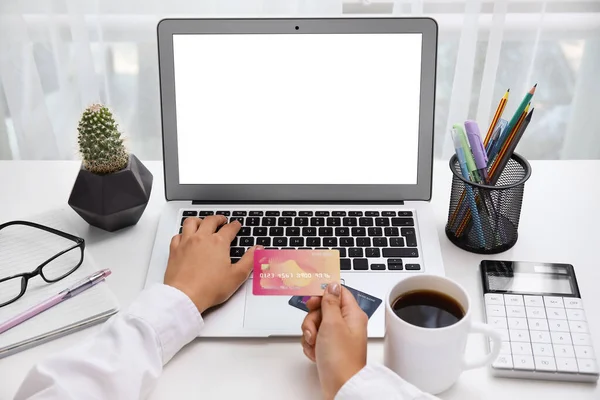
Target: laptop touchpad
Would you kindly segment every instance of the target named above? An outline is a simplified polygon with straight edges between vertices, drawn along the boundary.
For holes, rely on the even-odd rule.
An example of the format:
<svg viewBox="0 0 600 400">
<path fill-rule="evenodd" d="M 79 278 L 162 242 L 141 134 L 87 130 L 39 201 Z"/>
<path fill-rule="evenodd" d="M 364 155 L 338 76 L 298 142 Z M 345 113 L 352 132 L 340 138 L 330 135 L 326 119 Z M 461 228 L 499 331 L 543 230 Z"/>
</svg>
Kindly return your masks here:
<svg viewBox="0 0 600 400">
<path fill-rule="evenodd" d="M 264 332 L 268 335 L 301 335 L 301 324 L 307 313 L 289 305 L 288 302 L 292 296 L 256 296 L 252 294 L 252 285 L 250 281 L 249 284 L 245 285 L 246 297 L 244 319 L 244 329 Z"/>
</svg>

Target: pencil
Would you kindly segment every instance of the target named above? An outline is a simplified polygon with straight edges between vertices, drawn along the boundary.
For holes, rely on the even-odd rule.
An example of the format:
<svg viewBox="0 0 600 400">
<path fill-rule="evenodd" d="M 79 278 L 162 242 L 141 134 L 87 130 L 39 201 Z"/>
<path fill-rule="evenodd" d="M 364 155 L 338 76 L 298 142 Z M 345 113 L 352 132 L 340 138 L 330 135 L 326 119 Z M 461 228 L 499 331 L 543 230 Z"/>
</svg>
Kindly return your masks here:
<svg viewBox="0 0 600 400">
<path fill-rule="evenodd" d="M 491 166 L 489 175 L 491 182 L 495 171 L 498 167 L 499 163 L 497 162 L 502 159 L 502 157 L 509 147 L 515 136 L 519 130 L 524 121 L 526 117 L 530 107 L 530 102 L 525 108 L 523 112 L 519 118 L 513 129 L 509 134 L 507 138 L 498 152 L 498 154 Z"/>
<path fill-rule="evenodd" d="M 500 160 L 497 164 L 499 165 L 498 169 L 502 169 L 507 164 L 515 149 L 522 137 L 524 132 L 529 124 L 531 120 L 533 113 L 534 109 L 531 109 L 515 134 L 514 137 L 507 147 L 505 152 Z M 497 175 L 492 183 L 493 185 L 499 179 L 500 174 Z"/>
<path fill-rule="evenodd" d="M 484 146 L 487 146 L 491 137 L 493 131 L 498 121 L 501 117 L 508 100 L 509 93 L 510 89 L 507 89 L 504 95 L 501 99 L 498 106 L 488 130 L 487 134 L 484 141 Z"/>
<path fill-rule="evenodd" d="M 525 96 L 517 108 L 507 127 L 507 133 L 512 133 L 514 127 L 520 118 L 527 105 L 531 102 L 531 99 L 536 91 L 537 83 L 536 83 Z"/>
</svg>

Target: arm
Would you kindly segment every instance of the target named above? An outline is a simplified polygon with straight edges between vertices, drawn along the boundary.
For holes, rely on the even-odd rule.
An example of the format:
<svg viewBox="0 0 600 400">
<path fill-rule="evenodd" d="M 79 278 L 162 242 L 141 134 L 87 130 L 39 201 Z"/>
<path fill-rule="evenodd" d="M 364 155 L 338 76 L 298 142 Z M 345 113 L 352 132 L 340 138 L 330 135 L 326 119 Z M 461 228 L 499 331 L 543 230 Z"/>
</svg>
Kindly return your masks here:
<svg viewBox="0 0 600 400">
<path fill-rule="evenodd" d="M 305 355 L 316 364 L 325 399 L 346 400 L 387 399 L 404 400 L 433 400 L 437 398 L 421 391 L 384 366 L 378 365 L 366 365 L 367 353 L 367 315 L 362 311 L 351 293 L 337 284 L 329 284 L 322 297 L 311 298 L 307 303 L 309 311 L 302 325 L 303 336 L 301 341 Z"/>
<path fill-rule="evenodd" d="M 169 259 L 164 278 L 165 285 L 157 285 L 142 292 L 129 309 L 114 316 L 103 327 L 99 334 L 78 346 L 49 358 L 36 365 L 28 375 L 16 395 L 16 399 L 55 400 L 76 400 L 84 398 L 126 399 L 130 400 L 145 397 L 152 391 L 164 365 L 185 345 L 196 337 L 203 325 L 201 314 L 210 307 L 223 303 L 237 290 L 248 277 L 253 265 L 253 249 L 249 250 L 237 263 L 232 264 L 229 255 L 230 244 L 242 226 L 237 222 L 226 224 L 227 220 L 224 216 L 212 216 L 204 219 L 189 218 L 185 221 L 182 234 L 176 235 L 171 242 Z"/>
<path fill-rule="evenodd" d="M 382 399 L 413 400 L 434 400 L 439 398 L 422 392 L 412 385 L 403 380 L 396 374 L 384 366 L 376 364 L 366 366 L 344 384 L 336 395 L 335 400 L 364 400 L 377 398 Z"/>
<path fill-rule="evenodd" d="M 146 397 L 154 387 L 164 365 L 185 345 L 195 338 L 203 325 L 203 321 L 194 303 L 183 293 L 177 289 L 164 285 L 157 285 L 141 293 L 127 311 L 117 314 L 106 323 L 99 334 L 79 345 L 39 363 L 29 373 L 22 384 L 15 398 L 19 400 L 24 399 L 80 399 L 90 397 L 112 399 L 134 399 Z"/>
</svg>

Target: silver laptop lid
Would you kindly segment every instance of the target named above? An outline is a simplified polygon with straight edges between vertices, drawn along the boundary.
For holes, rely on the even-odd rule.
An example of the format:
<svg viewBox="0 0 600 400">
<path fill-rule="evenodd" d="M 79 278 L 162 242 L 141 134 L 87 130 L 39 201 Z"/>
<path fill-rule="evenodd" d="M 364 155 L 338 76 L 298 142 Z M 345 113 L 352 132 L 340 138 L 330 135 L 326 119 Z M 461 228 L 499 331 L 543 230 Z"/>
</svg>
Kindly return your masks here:
<svg viewBox="0 0 600 400">
<path fill-rule="evenodd" d="M 437 35 L 437 24 L 429 18 L 341 18 L 332 19 L 166 19 L 158 24 L 158 38 L 166 199 L 171 200 L 195 200 L 203 202 L 396 202 L 407 200 L 429 200 L 431 196 Z"/>
</svg>

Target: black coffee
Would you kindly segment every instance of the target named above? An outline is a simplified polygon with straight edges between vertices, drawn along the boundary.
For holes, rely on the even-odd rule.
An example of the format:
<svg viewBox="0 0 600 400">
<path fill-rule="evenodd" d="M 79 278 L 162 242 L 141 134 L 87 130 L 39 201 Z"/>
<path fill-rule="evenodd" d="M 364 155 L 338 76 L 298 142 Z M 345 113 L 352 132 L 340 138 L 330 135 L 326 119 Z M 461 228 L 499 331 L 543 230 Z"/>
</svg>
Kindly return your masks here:
<svg viewBox="0 0 600 400">
<path fill-rule="evenodd" d="M 403 320 L 413 325 L 426 328 L 443 328 L 454 324 L 463 318 L 465 313 L 462 307 L 456 300 L 449 296 L 439 292 L 430 290 L 419 290 L 406 293 L 397 298 L 393 303 L 392 308 L 395 314 Z"/>
</svg>

